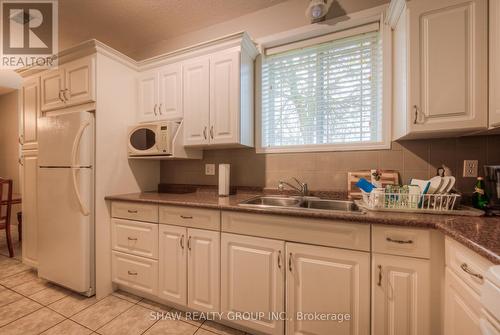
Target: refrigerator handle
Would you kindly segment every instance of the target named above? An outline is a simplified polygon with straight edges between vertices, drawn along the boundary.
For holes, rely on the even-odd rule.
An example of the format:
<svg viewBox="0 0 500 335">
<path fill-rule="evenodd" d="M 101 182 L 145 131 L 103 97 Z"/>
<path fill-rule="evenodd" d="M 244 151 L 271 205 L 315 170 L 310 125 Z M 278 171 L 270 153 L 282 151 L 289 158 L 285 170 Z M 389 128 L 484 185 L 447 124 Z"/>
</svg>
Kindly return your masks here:
<svg viewBox="0 0 500 335">
<path fill-rule="evenodd" d="M 80 210 L 83 215 L 87 217 L 90 213 L 89 209 L 85 205 L 82 200 L 79 189 L 77 183 L 77 178 L 76 174 L 77 170 L 77 160 L 78 150 L 84 130 L 91 124 L 90 121 L 85 121 L 80 127 L 75 137 L 72 148 L 72 171 L 73 187 L 80 206 Z"/>
</svg>

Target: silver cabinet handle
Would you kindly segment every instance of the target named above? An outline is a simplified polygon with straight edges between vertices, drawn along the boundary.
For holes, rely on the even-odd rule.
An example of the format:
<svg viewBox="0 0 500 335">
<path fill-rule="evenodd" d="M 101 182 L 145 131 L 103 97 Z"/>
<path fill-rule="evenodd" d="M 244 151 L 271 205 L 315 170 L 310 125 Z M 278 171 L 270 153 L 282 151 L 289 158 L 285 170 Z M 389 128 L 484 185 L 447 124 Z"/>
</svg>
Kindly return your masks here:
<svg viewBox="0 0 500 335">
<path fill-rule="evenodd" d="M 381 286 L 382 280 L 382 266 L 380 265 L 378 265 L 378 272 L 379 270 L 378 279 L 377 285 L 380 286 Z"/>
<path fill-rule="evenodd" d="M 24 144 L 24 139 L 23 135 L 20 135 L 18 139 L 19 144 L 22 145 Z"/>
<path fill-rule="evenodd" d="M 465 263 L 462 263 L 461 266 L 460 266 L 463 271 L 468 274 L 481 280 L 483 280 L 484 279 L 482 275 L 474 272 L 467 267 L 469 266 Z"/>
<path fill-rule="evenodd" d="M 415 115 L 414 122 L 414 124 L 417 124 L 418 122 L 418 109 L 417 105 L 415 105 L 413 106 Z"/>
<path fill-rule="evenodd" d="M 65 100 L 65 101 L 69 101 L 69 99 L 66 94 L 66 92 L 69 92 L 69 89 L 64 89 L 63 92 L 63 96 Z"/>
<path fill-rule="evenodd" d="M 61 89 L 59 92 L 59 100 L 64 103 L 65 101 L 62 96 L 63 91 Z"/>
<path fill-rule="evenodd" d="M 212 125 L 210 129 L 210 135 L 213 140 L 214 138 L 214 126 Z"/>
<path fill-rule="evenodd" d="M 21 157 L 18 159 L 18 163 L 22 166 L 24 166 L 23 161 L 23 157 Z"/>
<path fill-rule="evenodd" d="M 393 239 L 389 237 L 388 238 L 387 236 L 386 241 L 394 243 L 403 244 L 412 244 L 413 242 L 413 240 L 403 240 Z"/>
<path fill-rule="evenodd" d="M 157 104 L 155 104 L 153 109 L 155 117 L 156 115 L 157 117 Z"/>
<path fill-rule="evenodd" d="M 189 236 L 188 239 L 187 244 L 188 250 L 191 250 L 191 236 Z"/>
<path fill-rule="evenodd" d="M 183 250 L 184 248 L 184 234 L 182 234 L 180 240 L 180 245 Z"/>
<path fill-rule="evenodd" d="M 193 219 L 193 217 L 191 216 L 187 216 L 181 215 L 179 216 L 183 219 Z"/>
<path fill-rule="evenodd" d="M 160 102 L 158 109 L 159 114 L 162 115 L 162 111 L 161 110 L 162 105 Z"/>
<path fill-rule="evenodd" d="M 205 126 L 203 131 L 203 135 L 205 140 L 207 139 L 207 127 Z"/>
<path fill-rule="evenodd" d="M 135 210 L 128 210 L 127 209 L 128 213 L 135 214 L 139 211 Z"/>
<path fill-rule="evenodd" d="M 281 251 L 282 250 L 278 251 L 278 267 L 280 270 L 282 266 L 281 265 Z"/>
<path fill-rule="evenodd" d="M 131 241 L 137 241 L 138 239 L 139 238 L 128 237 L 128 240 Z"/>
<path fill-rule="evenodd" d="M 130 271 L 129 269 L 128 274 L 130 275 L 134 275 L 134 276 L 138 274 L 138 273 L 134 271 Z"/>
<path fill-rule="evenodd" d="M 289 271 L 292 272 L 292 254 L 290 251 L 289 255 L 289 259 L 288 263 Z"/>
</svg>

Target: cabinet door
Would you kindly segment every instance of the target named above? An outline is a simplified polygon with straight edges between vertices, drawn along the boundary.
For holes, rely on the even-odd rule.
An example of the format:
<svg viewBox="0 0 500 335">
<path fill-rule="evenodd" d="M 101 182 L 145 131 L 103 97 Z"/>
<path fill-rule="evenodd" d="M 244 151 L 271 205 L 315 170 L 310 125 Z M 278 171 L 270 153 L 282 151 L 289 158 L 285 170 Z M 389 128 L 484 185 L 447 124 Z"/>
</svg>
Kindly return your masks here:
<svg viewBox="0 0 500 335">
<path fill-rule="evenodd" d="M 340 249 L 299 244 L 287 243 L 286 248 L 287 257 L 286 292 L 286 309 L 288 320 L 285 334 L 294 335 L 369 334 L 370 324 L 370 294 L 370 253 Z M 337 322 L 339 315 L 333 316 L 332 313 L 350 314 L 350 321 Z M 320 320 L 324 316 L 329 320 Z"/>
<path fill-rule="evenodd" d="M 410 17 L 409 29 L 410 51 L 409 55 L 410 63 L 410 115 L 411 128 L 415 131 L 454 131 L 466 129 L 478 129 L 487 127 L 487 84 L 488 80 L 487 67 L 488 51 L 487 38 L 487 0 L 420 0 L 408 2 Z"/>
<path fill-rule="evenodd" d="M 210 57 L 210 142 L 213 144 L 236 144 L 240 143 L 240 63 L 240 51 L 218 53 Z"/>
<path fill-rule="evenodd" d="M 62 95 L 63 93 L 65 83 L 64 76 L 64 70 L 61 66 L 58 69 L 50 70 L 45 73 L 41 75 L 41 111 L 47 111 L 65 107 L 66 104 Z"/>
<path fill-rule="evenodd" d="M 141 74 L 138 79 L 138 122 L 144 122 L 153 121 L 157 119 L 158 115 L 158 74 L 155 72 Z"/>
<path fill-rule="evenodd" d="M 489 59 L 490 63 L 490 86 L 489 123 L 490 127 L 496 127 L 500 126 L 500 64 L 498 60 L 500 57 L 500 0 L 490 0 L 489 4 L 490 18 L 489 22 L 490 26 L 490 49 L 490 55 Z"/>
<path fill-rule="evenodd" d="M 63 93 L 64 98 L 66 101 L 67 106 L 76 105 L 95 101 L 95 57 L 90 57 L 88 58 L 83 58 L 63 65 L 65 73 L 65 87 Z"/>
<path fill-rule="evenodd" d="M 395 334 L 400 335 L 422 335 L 439 334 L 439 330 L 430 330 L 430 278 L 429 261 L 421 259 L 407 257 L 377 254 L 373 254 L 372 258 L 373 266 L 373 277 L 372 282 L 373 292 L 372 311 L 373 335 Z"/>
<path fill-rule="evenodd" d="M 159 296 L 164 299 L 185 306 L 187 302 L 187 260 L 186 239 L 187 232 L 186 228 L 177 226 L 165 225 L 161 224 L 159 227 Z"/>
<path fill-rule="evenodd" d="M 20 106 L 20 126 L 21 131 L 20 136 L 20 140 L 23 150 L 36 149 L 37 147 L 37 133 L 38 121 L 40 110 L 40 82 L 38 77 L 25 81 L 22 88 Z"/>
<path fill-rule="evenodd" d="M 22 211 L 23 215 L 22 244 L 22 256 L 23 262 L 27 265 L 36 267 L 38 263 L 38 237 L 37 192 L 37 184 L 38 158 L 36 150 L 29 152 L 23 152 L 21 172 L 22 182 Z"/>
<path fill-rule="evenodd" d="M 446 268 L 445 275 L 445 316 L 444 325 L 445 335 L 481 335 L 480 323 L 481 307 L 478 295 L 448 268 Z"/>
<path fill-rule="evenodd" d="M 239 320 L 234 322 L 266 334 L 283 334 L 284 325 L 283 320 L 277 320 L 276 316 L 280 316 L 284 311 L 284 242 L 275 240 L 245 236 L 223 233 L 221 237 L 221 310 L 224 314 L 249 312 L 256 313 L 264 313 L 263 317 L 258 320 Z"/>
<path fill-rule="evenodd" d="M 203 312 L 219 312 L 220 308 L 220 233 L 215 231 L 202 230 L 198 229 L 188 229 L 188 307 Z"/>
<path fill-rule="evenodd" d="M 183 65 L 183 96 L 184 118 L 184 145 L 187 146 L 209 144 L 209 62 L 208 58 L 201 58 Z"/>
<path fill-rule="evenodd" d="M 183 114 L 182 76 L 182 65 L 179 63 L 166 66 L 159 72 L 159 89 L 160 95 L 158 111 L 160 120 L 169 120 L 182 118 Z"/>
</svg>

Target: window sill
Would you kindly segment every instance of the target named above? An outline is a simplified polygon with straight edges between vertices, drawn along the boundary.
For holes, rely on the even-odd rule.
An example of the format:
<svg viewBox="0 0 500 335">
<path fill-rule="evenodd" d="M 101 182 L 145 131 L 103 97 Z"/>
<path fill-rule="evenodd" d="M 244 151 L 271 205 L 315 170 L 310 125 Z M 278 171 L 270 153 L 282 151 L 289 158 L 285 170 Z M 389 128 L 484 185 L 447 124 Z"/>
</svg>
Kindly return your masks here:
<svg viewBox="0 0 500 335">
<path fill-rule="evenodd" d="M 359 151 L 376 150 L 380 150 L 391 149 L 391 143 L 379 142 L 381 143 L 367 143 L 361 144 L 357 143 L 353 144 L 345 144 L 333 145 L 329 144 L 323 145 L 300 145 L 294 146 L 272 147 L 263 147 L 257 146 L 256 151 L 258 153 L 304 153 L 308 152 L 345 151 Z"/>
</svg>

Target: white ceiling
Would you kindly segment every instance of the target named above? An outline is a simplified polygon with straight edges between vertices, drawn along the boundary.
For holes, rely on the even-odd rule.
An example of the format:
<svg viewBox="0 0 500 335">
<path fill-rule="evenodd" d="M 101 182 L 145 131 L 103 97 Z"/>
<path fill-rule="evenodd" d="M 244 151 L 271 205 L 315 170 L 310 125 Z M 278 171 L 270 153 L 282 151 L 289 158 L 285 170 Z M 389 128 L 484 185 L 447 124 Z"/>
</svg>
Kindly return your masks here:
<svg viewBox="0 0 500 335">
<path fill-rule="evenodd" d="M 59 49 L 62 50 L 89 39 L 95 38 L 134 58 L 136 50 L 141 46 L 147 45 L 157 41 L 171 38 L 265 8 L 275 5 L 286 0 L 59 0 Z"/>
</svg>

